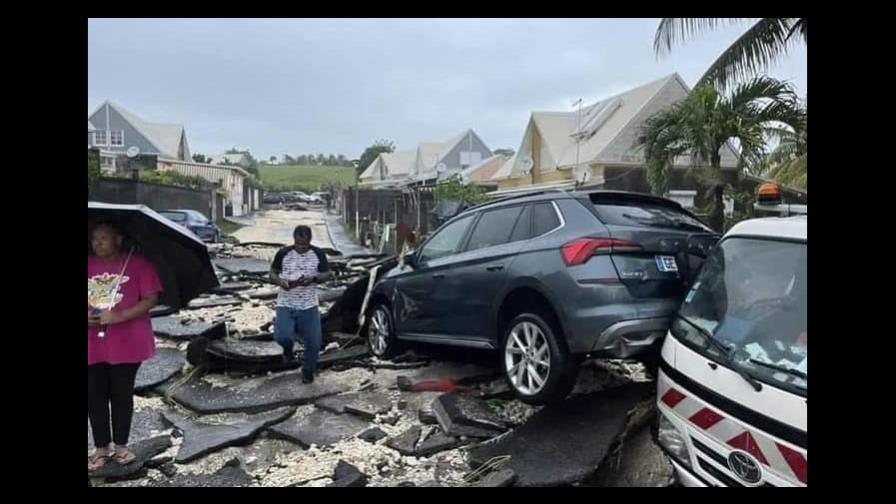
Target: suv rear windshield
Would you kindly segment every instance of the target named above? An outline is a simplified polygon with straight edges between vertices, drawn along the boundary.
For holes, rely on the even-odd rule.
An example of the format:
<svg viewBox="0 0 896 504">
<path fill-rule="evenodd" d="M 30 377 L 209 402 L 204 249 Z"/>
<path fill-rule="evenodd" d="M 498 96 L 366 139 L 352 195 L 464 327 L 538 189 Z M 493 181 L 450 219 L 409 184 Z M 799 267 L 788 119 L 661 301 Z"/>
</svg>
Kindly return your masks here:
<svg viewBox="0 0 896 504">
<path fill-rule="evenodd" d="M 593 194 L 589 196 L 600 219 L 604 224 L 631 226 L 644 226 L 660 228 L 692 230 L 702 232 L 712 232 L 710 228 L 683 210 L 671 204 L 664 204 L 660 202 L 627 198 L 616 196 Z"/>
</svg>

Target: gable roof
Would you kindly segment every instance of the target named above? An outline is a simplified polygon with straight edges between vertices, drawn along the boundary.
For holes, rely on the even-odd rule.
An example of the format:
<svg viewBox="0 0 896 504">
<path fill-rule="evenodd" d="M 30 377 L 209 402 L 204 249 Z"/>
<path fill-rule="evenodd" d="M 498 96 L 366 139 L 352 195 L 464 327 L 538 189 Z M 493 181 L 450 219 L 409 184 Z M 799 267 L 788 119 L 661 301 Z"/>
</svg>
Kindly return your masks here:
<svg viewBox="0 0 896 504">
<path fill-rule="evenodd" d="M 388 153 L 381 153 L 382 159 L 387 171 L 387 176 L 391 178 L 398 176 L 405 176 L 410 172 L 415 159 L 416 152 L 413 150 L 404 150 Z"/>
<path fill-rule="evenodd" d="M 88 131 L 95 131 L 96 129 L 95 127 L 89 119 L 88 121 Z"/>
<path fill-rule="evenodd" d="M 506 160 L 495 172 L 491 177 L 491 180 L 500 180 L 510 178 L 512 174 L 512 168 L 516 163 L 518 155 L 515 152 L 511 157 Z"/>
<path fill-rule="evenodd" d="M 542 139 L 542 171 L 549 171 L 560 168 L 569 168 L 577 163 L 636 164 L 643 164 L 643 153 L 634 146 L 641 127 L 649 116 L 687 97 L 690 90 L 678 74 L 670 75 L 604 99 L 582 108 L 580 117 L 578 111 L 560 112 L 533 112 L 520 149 L 522 151 L 534 125 Z M 722 153 L 724 167 L 736 166 L 737 155 L 730 145 L 726 145 Z M 495 176 L 519 176 L 520 165 L 515 161 L 509 168 L 500 170 Z M 678 166 L 690 165 L 690 160 L 686 158 L 675 159 Z"/>
<path fill-rule="evenodd" d="M 107 100 L 96 109 L 89 117 L 93 116 L 107 106 L 114 110 L 149 142 L 156 148 L 160 155 L 178 159 L 178 152 L 180 148 L 181 140 L 183 140 L 184 149 L 183 156 L 185 160 L 191 158 L 185 135 L 185 127 L 181 124 L 150 123 L 142 119 L 118 105 Z"/>
<path fill-rule="evenodd" d="M 473 183 L 490 181 L 497 171 L 503 167 L 508 158 L 501 155 L 494 155 L 476 164 L 471 166 L 461 171 L 461 176 Z"/>
</svg>

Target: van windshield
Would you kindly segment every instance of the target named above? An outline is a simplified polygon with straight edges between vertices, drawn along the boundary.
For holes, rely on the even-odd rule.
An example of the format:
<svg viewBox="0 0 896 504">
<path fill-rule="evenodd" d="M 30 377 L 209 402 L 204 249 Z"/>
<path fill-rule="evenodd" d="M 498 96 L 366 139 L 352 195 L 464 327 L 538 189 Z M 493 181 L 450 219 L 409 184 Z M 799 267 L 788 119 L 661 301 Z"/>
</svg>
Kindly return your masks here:
<svg viewBox="0 0 896 504">
<path fill-rule="evenodd" d="M 674 336 L 700 353 L 723 364 L 728 360 L 759 381 L 805 396 L 807 387 L 807 243 L 782 240 L 733 237 L 724 240 L 711 253 L 693 286 L 687 295 L 671 328 Z M 705 340 L 711 336 L 719 345 Z M 729 355 L 722 355 L 726 347 Z"/>
</svg>

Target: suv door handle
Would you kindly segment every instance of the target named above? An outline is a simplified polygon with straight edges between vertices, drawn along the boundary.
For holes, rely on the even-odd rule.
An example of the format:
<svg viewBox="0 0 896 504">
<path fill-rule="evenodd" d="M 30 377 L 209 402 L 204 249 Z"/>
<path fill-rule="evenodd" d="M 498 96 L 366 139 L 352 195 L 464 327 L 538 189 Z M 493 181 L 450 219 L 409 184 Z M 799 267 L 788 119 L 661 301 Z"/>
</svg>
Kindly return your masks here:
<svg viewBox="0 0 896 504">
<path fill-rule="evenodd" d="M 486 266 L 487 271 L 499 271 L 503 269 L 504 267 L 503 265 L 499 264 L 499 265 Z"/>
<path fill-rule="evenodd" d="M 437 273 L 432 275 L 432 278 L 436 279 L 440 279 L 444 278 L 445 275 L 442 273 Z"/>
</svg>

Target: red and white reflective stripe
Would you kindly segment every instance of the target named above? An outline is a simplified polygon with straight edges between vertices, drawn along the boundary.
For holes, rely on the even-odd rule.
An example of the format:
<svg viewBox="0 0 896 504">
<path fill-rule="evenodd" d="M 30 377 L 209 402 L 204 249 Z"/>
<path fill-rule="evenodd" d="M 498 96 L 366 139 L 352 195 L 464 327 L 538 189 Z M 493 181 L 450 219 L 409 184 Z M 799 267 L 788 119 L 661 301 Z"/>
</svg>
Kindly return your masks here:
<svg viewBox="0 0 896 504">
<path fill-rule="evenodd" d="M 663 379 L 658 383 L 658 396 L 661 402 L 711 437 L 736 449 L 749 453 L 759 462 L 784 476 L 807 484 L 807 456 L 775 440 L 760 432 L 750 430 L 738 421 L 727 417 L 720 412 L 709 407 L 697 398 L 689 396 Z"/>
</svg>

